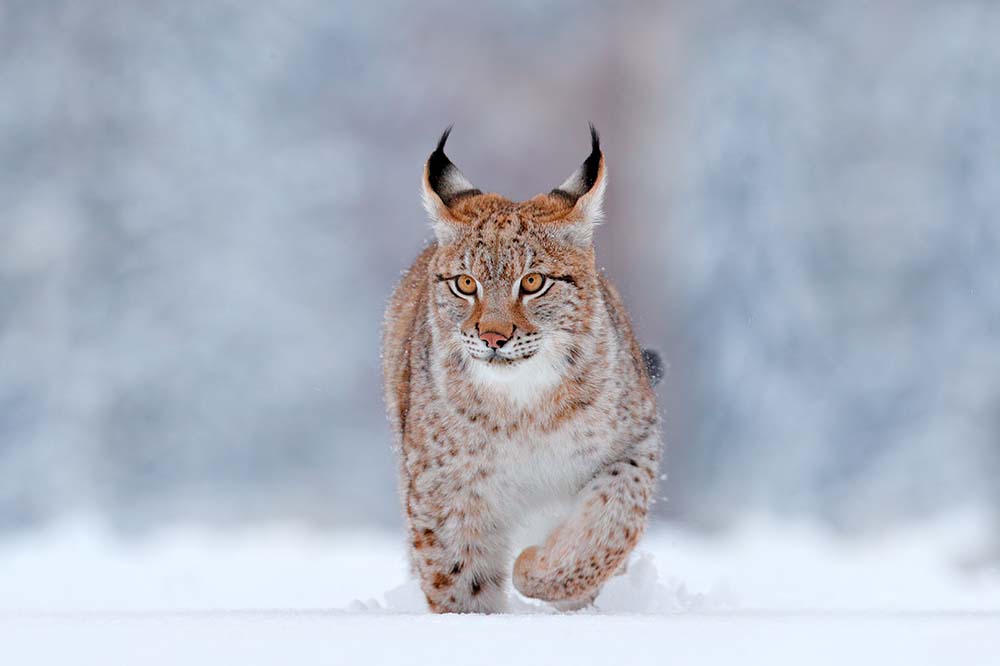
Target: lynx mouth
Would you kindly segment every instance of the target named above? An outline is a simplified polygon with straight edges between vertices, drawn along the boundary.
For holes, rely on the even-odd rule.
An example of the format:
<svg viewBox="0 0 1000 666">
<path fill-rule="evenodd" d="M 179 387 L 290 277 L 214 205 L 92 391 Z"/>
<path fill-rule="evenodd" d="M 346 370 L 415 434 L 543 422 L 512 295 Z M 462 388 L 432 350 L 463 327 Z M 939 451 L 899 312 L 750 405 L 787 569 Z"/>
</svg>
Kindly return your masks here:
<svg viewBox="0 0 1000 666">
<path fill-rule="evenodd" d="M 535 353 L 533 352 L 514 358 L 504 357 L 495 350 L 491 350 L 489 355 L 477 359 L 489 365 L 497 367 L 509 367 L 531 358 Z"/>
</svg>

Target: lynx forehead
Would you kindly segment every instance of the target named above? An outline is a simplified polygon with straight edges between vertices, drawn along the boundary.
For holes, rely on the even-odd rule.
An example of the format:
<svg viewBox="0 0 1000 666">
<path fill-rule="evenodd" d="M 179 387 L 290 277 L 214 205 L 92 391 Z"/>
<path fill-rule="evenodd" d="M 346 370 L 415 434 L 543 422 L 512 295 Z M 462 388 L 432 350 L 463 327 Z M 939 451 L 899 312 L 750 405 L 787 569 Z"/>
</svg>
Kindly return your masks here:
<svg viewBox="0 0 1000 666">
<path fill-rule="evenodd" d="M 597 132 L 591 126 L 591 151 L 584 163 L 559 187 L 521 203 L 476 189 L 444 153 L 447 130 L 424 167 L 423 197 L 437 240 L 421 253 L 395 292 L 386 314 L 383 356 L 387 404 L 400 462 L 400 488 L 410 532 L 410 560 L 434 612 L 502 612 L 510 579 L 520 593 L 567 607 L 589 603 L 607 578 L 619 571 L 643 531 L 660 455 L 659 423 L 649 374 L 618 295 L 596 269 L 592 235 L 600 214 L 607 174 Z M 541 522 L 541 543 L 516 543 L 528 524 Z"/>
</svg>

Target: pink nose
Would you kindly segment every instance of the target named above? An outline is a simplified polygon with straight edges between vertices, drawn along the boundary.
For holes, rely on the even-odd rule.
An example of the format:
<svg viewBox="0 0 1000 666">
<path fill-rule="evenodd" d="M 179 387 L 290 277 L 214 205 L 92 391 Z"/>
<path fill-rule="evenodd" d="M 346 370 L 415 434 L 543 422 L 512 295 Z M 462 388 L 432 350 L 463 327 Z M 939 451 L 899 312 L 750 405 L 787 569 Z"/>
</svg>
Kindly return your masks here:
<svg viewBox="0 0 1000 666">
<path fill-rule="evenodd" d="M 497 349 L 501 348 L 509 339 L 508 337 L 496 332 L 484 332 L 480 334 L 480 338 L 487 343 L 490 348 Z"/>
</svg>

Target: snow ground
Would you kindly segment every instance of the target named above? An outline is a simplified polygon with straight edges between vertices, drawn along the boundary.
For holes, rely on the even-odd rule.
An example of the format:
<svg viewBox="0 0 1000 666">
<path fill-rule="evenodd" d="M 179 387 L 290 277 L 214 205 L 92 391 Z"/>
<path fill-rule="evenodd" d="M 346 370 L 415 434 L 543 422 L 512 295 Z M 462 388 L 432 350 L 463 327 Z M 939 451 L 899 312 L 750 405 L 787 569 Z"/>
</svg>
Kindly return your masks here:
<svg viewBox="0 0 1000 666">
<path fill-rule="evenodd" d="M 660 527 L 646 537 L 627 574 L 610 582 L 592 609 L 562 616 L 525 600 L 512 597 L 512 614 L 489 617 L 428 615 L 416 584 L 407 581 L 401 535 L 376 532 L 322 534 L 280 526 L 225 534 L 196 528 L 173 529 L 142 540 L 123 541 L 86 520 L 0 542 L 0 663 L 140 663 L 144 664 L 399 663 L 555 664 L 560 663 L 811 663 L 1000 664 L 1000 567 L 968 565 L 985 545 L 983 522 L 972 516 L 952 516 L 939 522 L 860 541 L 846 541 L 816 528 L 750 521 L 737 531 L 715 539 Z"/>
</svg>

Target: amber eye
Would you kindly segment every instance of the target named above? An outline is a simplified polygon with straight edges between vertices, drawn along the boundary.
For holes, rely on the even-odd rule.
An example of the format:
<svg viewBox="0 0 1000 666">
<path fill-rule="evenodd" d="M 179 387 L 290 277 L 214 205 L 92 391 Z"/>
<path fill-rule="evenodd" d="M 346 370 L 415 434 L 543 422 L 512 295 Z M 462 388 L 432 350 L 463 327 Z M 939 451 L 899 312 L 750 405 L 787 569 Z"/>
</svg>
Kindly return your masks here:
<svg viewBox="0 0 1000 666">
<path fill-rule="evenodd" d="M 460 293 L 467 295 L 474 295 L 477 290 L 477 284 L 474 278 L 468 275 L 461 275 L 454 279 L 456 288 Z"/>
<path fill-rule="evenodd" d="M 532 294 L 538 292 L 542 287 L 545 281 L 543 276 L 538 273 L 530 273 L 522 278 L 520 286 L 522 293 L 527 294 Z"/>
</svg>

